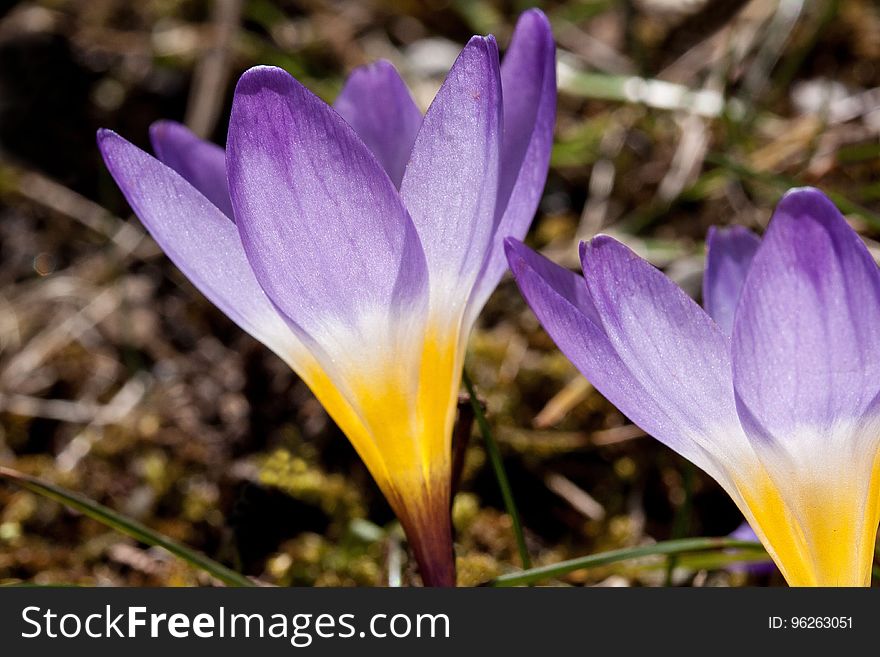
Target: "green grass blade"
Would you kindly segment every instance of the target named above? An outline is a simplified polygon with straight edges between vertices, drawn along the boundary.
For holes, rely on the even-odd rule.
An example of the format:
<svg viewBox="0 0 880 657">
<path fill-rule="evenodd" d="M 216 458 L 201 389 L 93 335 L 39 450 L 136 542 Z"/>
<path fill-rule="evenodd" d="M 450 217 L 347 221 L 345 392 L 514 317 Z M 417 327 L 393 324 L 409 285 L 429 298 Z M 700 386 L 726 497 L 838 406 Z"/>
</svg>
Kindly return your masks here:
<svg viewBox="0 0 880 657">
<path fill-rule="evenodd" d="M 691 571 L 728 569 L 732 566 L 748 566 L 761 564 L 765 565 L 773 563 L 770 557 L 765 551 L 740 550 L 736 551 L 732 550 L 714 551 L 710 550 L 676 555 L 676 569 L 683 569 Z M 661 570 L 666 568 L 666 563 L 660 562 L 653 564 L 634 564 L 628 567 L 621 567 L 622 572 L 647 572 Z"/>
<path fill-rule="evenodd" d="M 202 554 L 170 538 L 152 530 L 135 520 L 120 514 L 94 501 L 75 493 L 12 469 L 0 466 L 0 478 L 8 481 L 37 494 L 65 505 L 117 531 L 148 545 L 161 547 L 179 558 L 230 586 L 239 587 L 257 586 L 251 580 Z"/>
<path fill-rule="evenodd" d="M 19 582 L 6 583 L 0 584 L 0 588 L 35 588 L 39 589 L 46 588 L 80 588 L 81 585 L 70 583 L 55 583 L 39 584 L 31 582 L 21 581 Z"/>
<path fill-rule="evenodd" d="M 506 510 L 511 519 L 512 524 L 522 565 L 526 569 L 531 568 L 531 561 L 526 544 L 520 517 L 504 467 L 499 448 L 494 438 L 482 408 L 476 396 L 472 382 L 467 373 L 463 372 L 463 383 L 468 393 L 478 426 L 482 435 L 490 462 L 499 485 Z"/>
<path fill-rule="evenodd" d="M 760 551 L 764 550 L 760 543 L 724 538 L 689 538 L 665 541 L 650 545 L 613 550 L 503 575 L 491 580 L 488 585 L 496 587 L 505 587 L 531 584 L 565 575 L 575 571 L 593 568 L 627 560 L 651 556 L 676 555 L 684 553 L 711 550 L 734 549 Z"/>
</svg>

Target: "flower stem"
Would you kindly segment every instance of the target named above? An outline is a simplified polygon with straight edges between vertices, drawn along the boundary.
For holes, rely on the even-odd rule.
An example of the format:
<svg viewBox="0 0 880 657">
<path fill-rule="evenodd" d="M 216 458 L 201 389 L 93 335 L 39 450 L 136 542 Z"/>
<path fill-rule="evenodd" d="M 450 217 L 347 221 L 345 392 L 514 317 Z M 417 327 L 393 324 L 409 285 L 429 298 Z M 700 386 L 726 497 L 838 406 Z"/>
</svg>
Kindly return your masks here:
<svg viewBox="0 0 880 657">
<path fill-rule="evenodd" d="M 451 504 L 459 488 L 460 482 L 464 467 L 466 454 L 473 429 L 474 417 L 474 412 L 470 402 L 470 397 L 462 395 L 458 403 L 458 417 L 452 437 L 452 469 L 450 502 Z"/>
<path fill-rule="evenodd" d="M 488 455 L 498 482 L 507 513 L 510 516 L 521 562 L 525 569 L 531 568 L 531 563 L 519 514 L 506 473 L 498 445 L 493 436 L 482 407 L 478 400 L 471 380 L 465 370 L 462 376 L 463 383 L 468 393 L 477 424 L 483 437 Z"/>
</svg>

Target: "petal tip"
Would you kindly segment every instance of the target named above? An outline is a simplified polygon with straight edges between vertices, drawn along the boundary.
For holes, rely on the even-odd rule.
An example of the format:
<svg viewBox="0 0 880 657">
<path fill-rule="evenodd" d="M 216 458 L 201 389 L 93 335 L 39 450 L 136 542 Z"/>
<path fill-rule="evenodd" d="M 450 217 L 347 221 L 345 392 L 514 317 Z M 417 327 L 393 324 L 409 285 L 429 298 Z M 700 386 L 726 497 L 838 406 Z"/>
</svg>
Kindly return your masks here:
<svg viewBox="0 0 880 657">
<path fill-rule="evenodd" d="M 259 92 L 267 88 L 277 89 L 283 85 L 289 85 L 291 81 L 296 81 L 287 71 L 279 67 L 266 65 L 258 65 L 248 69 L 241 75 L 235 89 L 235 95 L 244 94 L 248 95 Z"/>
<path fill-rule="evenodd" d="M 119 147 L 129 144 L 126 140 L 113 130 L 105 128 L 100 128 L 96 134 L 96 142 L 99 150 L 105 162 L 109 166 L 113 153 L 118 152 Z"/>
<path fill-rule="evenodd" d="M 497 57 L 498 49 L 497 42 L 494 36 L 490 34 L 485 36 L 475 35 L 470 38 L 464 49 L 465 50 L 478 50 L 487 55 L 496 54 Z"/>
<path fill-rule="evenodd" d="M 811 186 L 801 186 L 797 187 L 791 188 L 784 193 L 782 199 L 784 200 L 790 197 L 799 198 L 814 197 L 818 196 L 826 198 L 828 197 L 818 188 Z"/>
<path fill-rule="evenodd" d="M 184 138 L 195 137 L 186 126 L 179 122 L 167 119 L 160 119 L 153 122 L 149 127 L 149 135 L 151 144 L 154 152 L 160 159 L 164 161 L 163 152 L 163 148 L 168 140 L 176 138 Z"/>
<path fill-rule="evenodd" d="M 731 239 L 735 240 L 739 239 L 758 240 L 759 238 L 753 231 L 746 227 L 738 224 L 724 226 L 716 225 L 710 226 L 707 232 L 706 243 L 710 245 L 715 242 L 720 240 Z"/>
<path fill-rule="evenodd" d="M 509 236 L 504 238 L 503 242 L 505 250 L 512 250 L 518 248 L 523 245 L 522 241 L 517 239 Z"/>
<path fill-rule="evenodd" d="M 119 136 L 116 132 L 110 129 L 106 128 L 99 128 L 96 133 L 96 140 L 100 146 L 102 144 L 107 140 L 112 139 Z"/>
<path fill-rule="evenodd" d="M 163 132 L 180 128 L 185 126 L 176 121 L 168 119 L 158 119 L 150 124 L 149 129 L 150 132 Z"/>
<path fill-rule="evenodd" d="M 353 68 L 347 75 L 344 87 L 336 101 L 342 100 L 353 87 L 359 89 L 360 95 L 365 93 L 365 89 L 373 89 L 377 88 L 392 89 L 401 86 L 408 91 L 406 84 L 399 72 L 393 63 L 386 59 L 381 59 Z M 357 105 L 357 99 L 351 97 L 347 102 Z"/>
<path fill-rule="evenodd" d="M 600 250 L 606 248 L 615 248 L 623 245 L 617 239 L 605 234 L 600 234 L 587 241 L 582 242 L 582 253 L 587 251 L 591 252 Z"/>
<path fill-rule="evenodd" d="M 190 133 L 189 129 L 182 123 L 168 119 L 159 119 L 150 124 L 149 131 L 151 138 L 161 138 L 174 133 Z"/>
<path fill-rule="evenodd" d="M 522 13 L 517 21 L 516 30 L 526 27 L 530 27 L 535 29 L 539 29 L 549 34 L 551 33 L 551 25 L 549 20 L 545 13 L 540 8 L 530 8 Z"/>
<path fill-rule="evenodd" d="M 823 191 L 814 187 L 799 187 L 788 190 L 777 204 L 768 231 L 786 224 L 808 221 L 821 225 L 828 226 L 846 222 L 836 205 Z"/>
<path fill-rule="evenodd" d="M 624 262 L 641 258 L 623 243 L 608 235 L 599 234 L 587 242 L 582 242 L 580 253 L 582 268 L 586 276 L 588 271 L 588 262 L 595 263 L 610 262 L 608 261 L 619 259 Z"/>
<path fill-rule="evenodd" d="M 516 275 L 515 266 L 523 261 L 522 251 L 528 248 L 518 239 L 511 237 L 506 237 L 503 241 L 504 250 L 512 270 Z"/>
<path fill-rule="evenodd" d="M 544 258 L 520 241 L 509 237 L 504 240 L 505 254 L 513 277 L 527 301 L 531 304 L 531 285 L 536 278 L 543 278 L 538 265 Z"/>
<path fill-rule="evenodd" d="M 392 62 L 384 58 L 380 58 L 361 67 L 362 70 L 378 73 L 397 73 L 397 69 Z"/>
<path fill-rule="evenodd" d="M 397 74 L 396 68 L 391 62 L 386 59 L 379 59 L 353 68 L 349 73 L 346 80 L 348 81 L 362 77 L 377 77 L 386 75 Z"/>
<path fill-rule="evenodd" d="M 836 207 L 829 197 L 822 191 L 816 187 L 806 186 L 789 189 L 782 197 L 777 206 L 777 210 L 805 212 L 809 213 L 818 206 L 829 206 Z"/>
</svg>

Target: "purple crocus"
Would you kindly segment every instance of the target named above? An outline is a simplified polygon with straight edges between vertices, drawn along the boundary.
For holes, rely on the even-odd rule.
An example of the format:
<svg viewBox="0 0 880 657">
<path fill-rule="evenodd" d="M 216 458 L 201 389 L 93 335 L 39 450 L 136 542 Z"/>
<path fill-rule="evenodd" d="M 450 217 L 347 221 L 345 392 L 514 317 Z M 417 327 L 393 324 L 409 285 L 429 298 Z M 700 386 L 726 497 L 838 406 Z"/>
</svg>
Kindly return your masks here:
<svg viewBox="0 0 880 657">
<path fill-rule="evenodd" d="M 791 585 L 868 585 L 880 510 L 880 271 L 861 240 L 826 196 L 813 188 L 792 189 L 780 202 L 762 241 L 744 229 L 717 230 L 711 234 L 704 292 L 707 313 L 656 268 L 610 237 L 600 236 L 580 246 L 584 278 L 559 267 L 512 239 L 506 242 L 508 258 L 522 293 L 558 346 L 610 401 L 643 429 L 713 476 L 735 501 Z"/>
<path fill-rule="evenodd" d="M 137 215 L 166 253 L 195 286 L 241 327 L 280 356 L 303 379 L 352 442 L 403 525 L 427 585 L 455 585 L 455 574 L 449 513 L 451 464 L 450 443 L 466 343 L 475 319 L 506 268 L 502 239 L 526 234 L 540 198 L 547 173 L 555 113 L 555 51 L 549 24 L 540 10 L 522 14 L 502 64 L 494 37 L 474 37 L 460 54 L 424 117 L 392 65 L 384 61 L 353 71 L 332 109 L 278 67 L 255 67 L 244 74 L 236 87 L 226 150 L 200 140 L 176 123 L 158 122 L 150 131 L 157 160 L 109 130 L 99 131 L 98 142 L 108 168 Z"/>
</svg>

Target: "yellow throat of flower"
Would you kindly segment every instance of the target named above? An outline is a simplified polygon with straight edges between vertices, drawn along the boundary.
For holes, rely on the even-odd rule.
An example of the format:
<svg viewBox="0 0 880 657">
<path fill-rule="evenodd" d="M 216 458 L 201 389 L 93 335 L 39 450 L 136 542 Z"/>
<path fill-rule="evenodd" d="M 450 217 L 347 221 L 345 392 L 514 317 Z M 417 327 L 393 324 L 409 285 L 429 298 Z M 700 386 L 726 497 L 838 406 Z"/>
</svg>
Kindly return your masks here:
<svg viewBox="0 0 880 657">
<path fill-rule="evenodd" d="M 791 586 L 869 586 L 878 524 L 880 520 L 880 454 L 875 459 L 867 482 L 857 476 L 831 484 L 813 483 L 788 486 L 784 494 L 764 470 L 749 479 L 748 485 L 737 485 L 743 499 L 745 514 Z"/>
<path fill-rule="evenodd" d="M 451 559 L 450 492 L 451 462 L 451 437 L 457 404 L 463 356 L 457 325 L 451 330 L 442 330 L 440 324 L 431 322 L 418 354 L 404 353 L 397 356 L 384 358 L 379 365 L 366 372 L 349 372 L 344 381 L 334 381 L 314 359 L 300 374 L 329 414 L 349 439 L 364 462 L 404 527 L 423 574 L 440 558 Z M 431 555 L 437 551 L 448 552 L 445 556 Z"/>
</svg>

